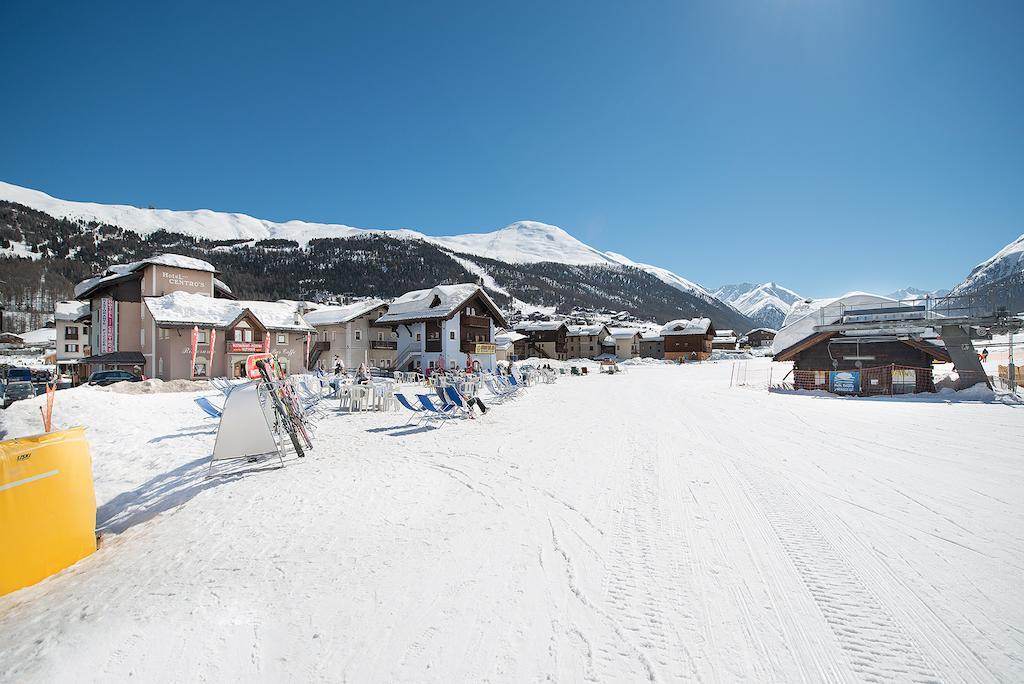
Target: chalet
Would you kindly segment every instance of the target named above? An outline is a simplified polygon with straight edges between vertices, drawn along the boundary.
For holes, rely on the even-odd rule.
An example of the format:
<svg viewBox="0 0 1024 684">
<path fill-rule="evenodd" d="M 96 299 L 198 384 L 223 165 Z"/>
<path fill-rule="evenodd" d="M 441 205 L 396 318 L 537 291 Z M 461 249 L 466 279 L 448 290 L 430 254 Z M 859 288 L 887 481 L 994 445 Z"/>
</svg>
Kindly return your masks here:
<svg viewBox="0 0 1024 684">
<path fill-rule="evenodd" d="M 608 328 L 602 324 L 568 326 L 567 334 L 568 358 L 593 359 L 602 354 L 602 340 L 610 335 Z"/>
<path fill-rule="evenodd" d="M 779 331 L 773 340 L 777 350 L 774 361 L 791 361 L 793 365 L 793 386 L 798 389 L 823 390 L 839 394 L 875 395 L 897 394 L 934 391 L 932 369 L 933 363 L 946 363 L 951 361 L 948 351 L 934 332 L 929 328 L 888 327 L 880 320 L 878 329 L 837 331 L 815 331 L 816 326 L 835 323 L 840 319 L 839 315 L 828 316 L 827 311 L 841 311 L 843 305 L 870 305 L 874 299 L 880 304 L 892 301 L 871 295 L 855 294 L 829 302 L 829 308 L 823 307 L 810 312 Z"/>
<path fill-rule="evenodd" d="M 494 340 L 495 346 L 496 362 L 506 362 L 518 358 L 515 353 L 514 346 L 516 342 L 525 338 L 526 336 L 514 331 L 509 331 L 503 328 L 496 328 Z"/>
<path fill-rule="evenodd" d="M 740 345 L 755 348 L 760 348 L 769 347 L 773 344 L 777 331 L 769 328 L 756 328 L 748 332 L 739 339 Z"/>
<path fill-rule="evenodd" d="M 315 368 L 319 362 L 332 368 L 337 362 L 348 368 L 354 368 L 365 362 L 368 366 L 384 369 L 393 369 L 397 348 L 397 334 L 390 325 L 378 325 L 377 320 L 388 311 L 388 304 L 378 298 L 341 306 L 323 306 L 304 314 L 305 320 L 316 328 L 317 333 L 311 354 L 310 365 Z"/>
<path fill-rule="evenodd" d="M 0 345 L 6 345 L 12 348 L 19 348 L 23 346 L 24 342 L 21 336 L 11 332 L 0 332 Z"/>
<path fill-rule="evenodd" d="M 731 350 L 737 350 L 737 337 L 735 331 L 726 329 L 717 331 L 716 335 L 712 338 L 712 349 Z"/>
<path fill-rule="evenodd" d="M 664 359 L 664 339 L 661 335 L 654 333 L 645 333 L 641 335 L 640 346 L 640 356 L 644 358 L 660 359 Z"/>
<path fill-rule="evenodd" d="M 564 321 L 525 321 L 515 326 L 515 331 L 524 336 L 514 343 L 514 353 L 519 358 L 525 358 L 534 357 L 564 361 L 568 358 L 568 348 L 567 339 L 568 327 Z"/>
<path fill-rule="evenodd" d="M 712 343 L 716 335 L 714 326 L 709 318 L 696 318 L 692 319 L 681 319 L 668 322 L 660 331 L 663 338 L 664 358 L 672 361 L 705 360 L 710 358 L 713 347 Z"/>
<path fill-rule="evenodd" d="M 154 360 L 152 376 L 165 380 L 194 377 L 245 377 L 245 361 L 249 355 L 266 351 L 275 354 L 284 373 L 301 372 L 306 368 L 306 347 L 313 339 L 316 329 L 306 322 L 293 303 L 237 300 L 210 297 L 202 294 L 177 291 L 163 296 L 144 298 L 144 306 L 154 326 L 152 353 Z M 198 328 L 195 367 L 191 365 L 193 328 Z"/>
<path fill-rule="evenodd" d="M 58 376 L 69 376 L 73 385 L 79 385 L 86 377 L 87 369 L 82 360 L 91 353 L 88 342 L 90 333 L 90 303 L 73 300 L 54 303 L 54 312 L 56 343 L 55 355 Z"/>
<path fill-rule="evenodd" d="M 610 337 L 614 345 L 612 353 L 618 358 L 623 360 L 638 357 L 640 354 L 640 345 L 641 335 L 639 330 L 630 328 L 617 328 L 610 331 Z"/>
<path fill-rule="evenodd" d="M 477 361 L 482 368 L 493 370 L 496 366 L 496 354 L 494 333 L 496 326 L 507 327 L 508 323 L 494 302 L 481 287 L 475 284 L 458 284 L 454 285 L 439 285 L 432 288 L 408 292 L 390 303 L 387 313 L 377 319 L 376 326 L 390 325 L 398 335 L 395 368 L 401 370 L 424 370 L 442 365 L 450 368 L 463 367 Z"/>
</svg>

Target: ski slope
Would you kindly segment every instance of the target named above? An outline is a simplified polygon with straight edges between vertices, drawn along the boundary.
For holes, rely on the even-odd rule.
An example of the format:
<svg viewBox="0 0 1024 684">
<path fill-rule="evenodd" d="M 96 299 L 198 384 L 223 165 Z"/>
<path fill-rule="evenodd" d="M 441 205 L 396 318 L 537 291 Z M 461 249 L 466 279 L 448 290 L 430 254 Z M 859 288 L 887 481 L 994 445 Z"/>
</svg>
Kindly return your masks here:
<svg viewBox="0 0 1024 684">
<path fill-rule="evenodd" d="M 404 414 L 344 414 L 322 420 L 312 457 L 278 470 L 225 479 L 203 479 L 216 425 L 192 406 L 193 394 L 123 395 L 88 387 L 57 394 L 56 423 L 89 425 L 104 539 L 99 552 L 48 581 L 0 599 L 0 681 L 36 682 L 72 679 L 162 681 L 638 681 L 771 682 L 880 681 L 1012 682 L 1024 680 L 1024 502 L 1024 463 L 1014 445 L 1024 441 L 1024 408 L 993 403 L 946 401 L 941 398 L 858 400 L 729 388 L 729 363 L 632 368 L 620 376 L 565 377 L 501 405 L 479 420 L 431 429 L 403 428 Z M 24 402 L 1 414 L 12 433 L 35 429 L 37 402 Z"/>
</svg>

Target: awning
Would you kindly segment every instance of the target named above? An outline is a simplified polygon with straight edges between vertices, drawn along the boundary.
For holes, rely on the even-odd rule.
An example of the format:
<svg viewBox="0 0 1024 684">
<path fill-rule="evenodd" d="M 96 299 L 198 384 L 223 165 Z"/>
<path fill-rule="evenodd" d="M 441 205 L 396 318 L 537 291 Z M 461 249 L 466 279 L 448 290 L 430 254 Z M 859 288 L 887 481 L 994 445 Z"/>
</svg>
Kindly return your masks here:
<svg viewBox="0 0 1024 684">
<path fill-rule="evenodd" d="M 132 365 L 145 366 L 145 358 L 141 352 L 119 352 L 110 353 L 90 356 L 86 357 L 79 362 L 92 365 Z"/>
</svg>

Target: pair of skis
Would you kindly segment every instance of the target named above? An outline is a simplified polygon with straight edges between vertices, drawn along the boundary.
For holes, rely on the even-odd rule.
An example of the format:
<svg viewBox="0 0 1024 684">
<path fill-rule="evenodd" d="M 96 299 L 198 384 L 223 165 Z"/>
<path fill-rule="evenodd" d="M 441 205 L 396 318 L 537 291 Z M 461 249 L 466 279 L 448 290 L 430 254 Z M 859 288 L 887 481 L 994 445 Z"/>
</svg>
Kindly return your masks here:
<svg viewBox="0 0 1024 684">
<path fill-rule="evenodd" d="M 303 441 L 308 449 L 313 447 L 312 438 L 307 428 L 303 417 L 298 407 L 297 398 L 288 386 L 280 372 L 276 373 L 277 377 L 272 379 L 271 374 L 272 370 L 264 359 L 259 359 L 254 362 L 263 380 L 271 390 L 270 395 L 274 404 L 275 410 L 288 435 L 297 454 L 300 458 L 305 456 Z"/>
</svg>

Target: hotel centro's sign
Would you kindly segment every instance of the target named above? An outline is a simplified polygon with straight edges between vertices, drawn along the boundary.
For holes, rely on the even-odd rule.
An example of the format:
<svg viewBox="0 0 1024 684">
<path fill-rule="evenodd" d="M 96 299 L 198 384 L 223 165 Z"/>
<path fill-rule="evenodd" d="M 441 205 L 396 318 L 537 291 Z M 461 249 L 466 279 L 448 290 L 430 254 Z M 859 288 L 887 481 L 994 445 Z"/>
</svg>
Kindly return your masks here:
<svg viewBox="0 0 1024 684">
<path fill-rule="evenodd" d="M 166 281 L 169 286 L 173 286 L 177 288 L 185 287 L 197 290 L 206 290 L 210 287 L 208 283 L 198 280 L 192 279 L 195 277 L 185 273 L 163 270 L 160 273 L 160 277 Z"/>
<path fill-rule="evenodd" d="M 488 355 L 496 353 L 496 345 L 491 343 L 477 343 L 475 347 L 475 353 L 478 355 Z"/>
<path fill-rule="evenodd" d="M 228 343 L 228 353 L 246 353 L 248 354 L 262 352 L 263 350 L 263 342 L 244 342 L 232 341 Z"/>
</svg>

